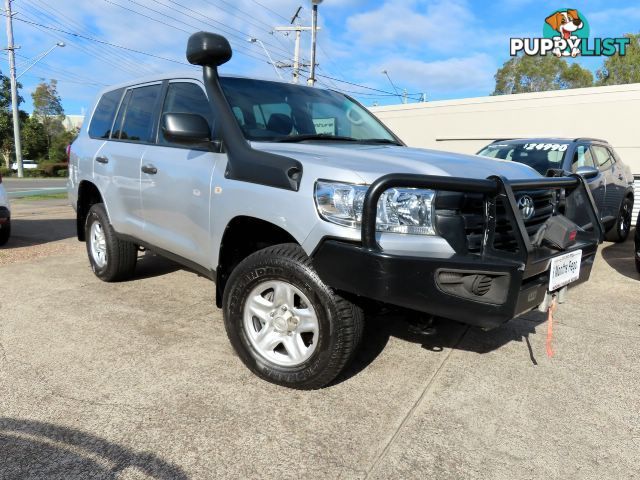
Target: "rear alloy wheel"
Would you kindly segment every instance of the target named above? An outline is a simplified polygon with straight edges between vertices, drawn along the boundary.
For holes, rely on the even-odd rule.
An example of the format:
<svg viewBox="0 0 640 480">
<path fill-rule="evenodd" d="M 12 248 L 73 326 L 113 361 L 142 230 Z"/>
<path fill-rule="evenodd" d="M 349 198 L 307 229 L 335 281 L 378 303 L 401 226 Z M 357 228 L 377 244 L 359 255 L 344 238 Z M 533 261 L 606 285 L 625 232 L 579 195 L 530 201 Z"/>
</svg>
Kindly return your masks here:
<svg viewBox="0 0 640 480">
<path fill-rule="evenodd" d="M 631 227 L 632 220 L 633 200 L 627 197 L 623 201 L 619 213 L 618 218 L 614 226 L 606 235 L 606 240 L 614 242 L 621 243 L 627 240 Z"/>
<path fill-rule="evenodd" d="M 249 256 L 234 269 L 225 288 L 223 300 L 224 321 L 229 339 L 244 364 L 262 378 L 273 383 L 297 389 L 316 389 L 327 385 L 335 379 L 351 359 L 361 339 L 363 327 L 363 315 L 361 309 L 340 296 L 322 282 L 314 270 L 309 258 L 298 244 L 285 244 L 264 249 Z"/>
<path fill-rule="evenodd" d="M 85 228 L 86 247 L 92 269 L 97 277 L 106 282 L 124 281 L 133 275 L 137 260 L 138 250 L 136 244 L 118 239 L 110 223 L 103 204 L 94 204 L 88 212 Z"/>
</svg>

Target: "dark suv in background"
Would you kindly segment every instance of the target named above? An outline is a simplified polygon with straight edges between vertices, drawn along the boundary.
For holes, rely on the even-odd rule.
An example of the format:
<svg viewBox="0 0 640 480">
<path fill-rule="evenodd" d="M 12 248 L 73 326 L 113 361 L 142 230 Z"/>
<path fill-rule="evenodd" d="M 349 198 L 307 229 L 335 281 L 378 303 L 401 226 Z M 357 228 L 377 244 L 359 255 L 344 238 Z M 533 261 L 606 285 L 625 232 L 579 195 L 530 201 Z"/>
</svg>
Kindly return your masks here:
<svg viewBox="0 0 640 480">
<path fill-rule="evenodd" d="M 638 222 L 636 225 L 636 247 L 635 251 L 636 263 L 636 268 L 639 274 L 640 272 L 640 215 L 638 215 Z"/>
<path fill-rule="evenodd" d="M 633 184 L 634 178 L 628 166 L 623 163 L 619 156 L 607 141 L 590 138 L 566 139 L 560 138 L 522 139 L 498 140 L 481 150 L 478 154 L 485 157 L 515 161 L 529 166 L 543 175 L 577 173 L 587 180 L 590 187 L 609 241 L 624 242 L 628 237 L 631 228 L 634 197 Z"/>
</svg>

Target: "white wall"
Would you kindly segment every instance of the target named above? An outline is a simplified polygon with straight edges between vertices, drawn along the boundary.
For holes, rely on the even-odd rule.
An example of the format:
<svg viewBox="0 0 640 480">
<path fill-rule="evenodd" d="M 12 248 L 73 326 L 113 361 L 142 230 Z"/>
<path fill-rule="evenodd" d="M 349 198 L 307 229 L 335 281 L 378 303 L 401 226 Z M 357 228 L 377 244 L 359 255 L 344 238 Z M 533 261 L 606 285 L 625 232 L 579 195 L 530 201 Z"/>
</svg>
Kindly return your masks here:
<svg viewBox="0 0 640 480">
<path fill-rule="evenodd" d="M 525 137 L 592 137 L 605 139 L 611 143 L 622 158 L 631 168 L 634 174 L 640 175 L 640 83 L 620 86 L 602 87 L 502 96 L 474 98 L 371 108 L 373 112 L 409 145 L 463 153 L 475 153 L 484 146 L 497 139 Z"/>
</svg>

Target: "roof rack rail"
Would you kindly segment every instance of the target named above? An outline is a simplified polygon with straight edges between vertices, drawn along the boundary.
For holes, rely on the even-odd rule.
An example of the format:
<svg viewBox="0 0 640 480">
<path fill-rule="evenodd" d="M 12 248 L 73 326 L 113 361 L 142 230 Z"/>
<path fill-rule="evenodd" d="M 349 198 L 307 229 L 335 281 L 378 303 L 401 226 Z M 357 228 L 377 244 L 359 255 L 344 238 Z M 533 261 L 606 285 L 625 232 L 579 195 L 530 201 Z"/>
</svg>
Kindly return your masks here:
<svg viewBox="0 0 640 480">
<path fill-rule="evenodd" d="M 574 142 L 583 141 L 596 141 L 606 143 L 610 143 L 606 140 L 598 138 L 588 137 L 578 137 L 573 140 Z"/>
</svg>

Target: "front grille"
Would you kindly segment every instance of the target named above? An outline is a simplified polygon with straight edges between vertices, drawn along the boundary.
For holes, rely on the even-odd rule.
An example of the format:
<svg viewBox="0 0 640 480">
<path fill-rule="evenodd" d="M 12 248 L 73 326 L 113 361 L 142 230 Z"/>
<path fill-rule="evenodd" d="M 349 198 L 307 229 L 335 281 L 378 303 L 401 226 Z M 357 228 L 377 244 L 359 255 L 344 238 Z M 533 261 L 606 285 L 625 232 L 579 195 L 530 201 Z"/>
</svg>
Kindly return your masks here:
<svg viewBox="0 0 640 480">
<path fill-rule="evenodd" d="M 485 221 L 483 200 L 481 196 L 468 197 L 461 211 L 465 224 L 465 231 L 467 239 L 467 245 L 469 253 L 479 253 L 484 236 Z M 552 216 L 554 211 L 555 197 L 554 190 L 519 192 L 515 195 L 517 200 L 526 195 L 533 199 L 535 207 L 535 212 L 532 218 L 524 222 L 530 239 L 534 236 L 542 224 Z M 518 244 L 514 232 L 515 225 L 511 224 L 506 215 L 505 202 L 504 198 L 498 198 L 496 204 L 496 227 L 493 247 L 498 250 L 513 252 L 518 252 Z M 518 210 L 517 215 L 521 215 Z"/>
</svg>

